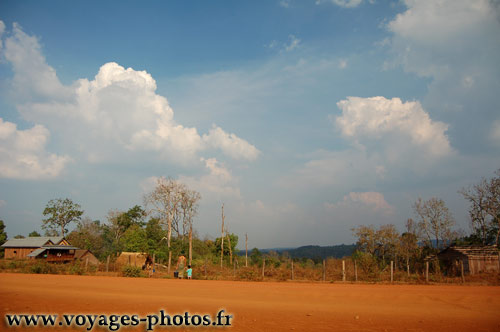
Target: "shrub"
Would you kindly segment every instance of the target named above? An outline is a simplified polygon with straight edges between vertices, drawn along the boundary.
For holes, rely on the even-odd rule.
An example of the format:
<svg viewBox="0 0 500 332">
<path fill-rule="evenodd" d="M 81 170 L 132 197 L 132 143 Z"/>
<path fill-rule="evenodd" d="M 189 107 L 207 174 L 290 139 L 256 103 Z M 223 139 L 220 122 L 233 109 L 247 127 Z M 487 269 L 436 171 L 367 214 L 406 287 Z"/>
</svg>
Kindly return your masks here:
<svg viewBox="0 0 500 332">
<path fill-rule="evenodd" d="M 50 264 L 45 262 L 39 261 L 32 265 L 31 265 L 30 269 L 29 269 L 31 273 L 40 274 L 48 274 L 53 273 L 57 270 Z"/>
<path fill-rule="evenodd" d="M 138 267 L 130 265 L 125 265 L 122 269 L 122 275 L 126 277 L 141 277 L 142 275 L 142 271 L 140 267 Z"/>
</svg>

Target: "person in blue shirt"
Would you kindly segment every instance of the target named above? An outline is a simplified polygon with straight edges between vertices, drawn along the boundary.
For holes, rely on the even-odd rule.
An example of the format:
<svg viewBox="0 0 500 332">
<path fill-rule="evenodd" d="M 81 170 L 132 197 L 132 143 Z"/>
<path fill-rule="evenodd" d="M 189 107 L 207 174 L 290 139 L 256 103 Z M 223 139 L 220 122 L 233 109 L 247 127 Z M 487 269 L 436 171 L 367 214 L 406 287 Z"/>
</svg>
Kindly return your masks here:
<svg viewBox="0 0 500 332">
<path fill-rule="evenodd" d="M 188 268 L 186 272 L 187 272 L 187 277 L 188 279 L 192 279 L 192 270 L 191 265 L 188 265 Z"/>
</svg>

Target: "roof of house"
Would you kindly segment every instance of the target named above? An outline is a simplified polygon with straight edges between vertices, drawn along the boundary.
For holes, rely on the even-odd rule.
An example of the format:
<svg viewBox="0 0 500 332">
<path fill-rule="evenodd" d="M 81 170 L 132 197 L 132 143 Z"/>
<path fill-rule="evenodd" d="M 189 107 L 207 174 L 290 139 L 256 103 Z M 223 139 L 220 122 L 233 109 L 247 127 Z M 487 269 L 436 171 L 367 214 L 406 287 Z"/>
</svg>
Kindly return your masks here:
<svg viewBox="0 0 500 332">
<path fill-rule="evenodd" d="M 496 245 L 488 246 L 479 246 L 475 245 L 473 246 L 452 246 L 445 249 L 437 255 L 442 255 L 452 251 L 456 252 L 469 257 L 479 257 L 494 256 L 499 257 L 499 252 Z"/>
<path fill-rule="evenodd" d="M 87 249 L 79 249 L 75 250 L 75 259 L 79 259 L 84 256 L 88 254 L 89 254 L 89 257 L 93 256 L 95 257 L 91 251 Z"/>
<path fill-rule="evenodd" d="M 27 255 L 27 257 L 36 257 L 45 251 L 47 250 L 43 248 L 38 248 L 40 249 L 35 249 L 34 251 Z"/>
<path fill-rule="evenodd" d="M 45 245 L 49 244 L 58 244 L 65 238 L 61 236 L 55 237 L 31 237 L 20 239 L 11 239 L 4 243 L 1 247 L 8 248 L 39 248 Z"/>
</svg>

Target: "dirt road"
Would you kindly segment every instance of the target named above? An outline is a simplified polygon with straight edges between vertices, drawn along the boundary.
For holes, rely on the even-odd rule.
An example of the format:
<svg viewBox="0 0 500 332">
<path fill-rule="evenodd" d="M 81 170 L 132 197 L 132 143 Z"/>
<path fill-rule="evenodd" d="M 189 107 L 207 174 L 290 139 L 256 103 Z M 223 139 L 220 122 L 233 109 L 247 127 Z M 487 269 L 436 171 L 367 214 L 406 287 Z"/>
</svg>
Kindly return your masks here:
<svg viewBox="0 0 500 332">
<path fill-rule="evenodd" d="M 234 316 L 231 328 L 169 328 L 178 331 L 343 331 L 500 331 L 500 287 L 472 286 L 440 286 L 343 284 L 242 282 L 103 277 L 23 274 L 0 274 L 0 312 L 2 316 L 1 331 L 17 330 L 21 328 L 6 328 L 5 314 L 119 314 L 140 315 L 157 314 L 161 308 L 172 315 L 188 311 L 192 314 L 209 314 L 213 317 L 221 308 Z M 140 328 L 122 328 L 118 331 L 145 330 L 145 325 L 139 325 Z M 85 332 L 85 326 L 73 330 Z M 53 328 L 58 331 L 67 331 L 67 328 Z M 92 331 L 109 331 L 103 330 L 95 327 Z M 165 329 L 157 327 L 153 331 L 161 331 Z M 22 330 L 36 330 L 26 327 Z"/>
</svg>

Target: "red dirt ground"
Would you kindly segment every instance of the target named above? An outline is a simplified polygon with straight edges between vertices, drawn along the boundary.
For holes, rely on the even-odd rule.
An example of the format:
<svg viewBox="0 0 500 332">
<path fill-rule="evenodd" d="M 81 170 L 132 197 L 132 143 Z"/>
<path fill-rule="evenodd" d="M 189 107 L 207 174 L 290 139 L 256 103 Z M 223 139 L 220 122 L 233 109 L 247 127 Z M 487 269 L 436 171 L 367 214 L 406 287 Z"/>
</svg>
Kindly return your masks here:
<svg viewBox="0 0 500 332">
<path fill-rule="evenodd" d="M 185 312 L 215 315 L 221 307 L 234 316 L 232 328 L 190 328 L 193 331 L 401 331 L 500 331 L 500 287 L 483 286 L 346 284 L 210 281 L 80 276 L 19 274 L 0 274 L 0 297 L 1 331 L 11 330 L 16 331 L 22 328 L 6 328 L 5 314 L 23 313 L 66 314 L 135 314 L 144 315 L 157 313 L 161 309 L 172 315 Z M 25 328 L 21 330 L 35 330 L 46 331 L 50 329 Z M 129 331 L 134 329 L 124 327 L 118 331 Z M 175 331 L 182 331 L 186 328 L 169 328 Z M 56 331 L 67 331 L 67 328 L 57 328 Z M 140 325 L 141 329 L 135 329 L 144 331 L 146 326 Z M 154 331 L 161 331 L 165 329 L 157 327 Z M 93 331 L 109 331 L 95 328 Z M 84 327 L 74 330 L 86 331 Z"/>
</svg>

